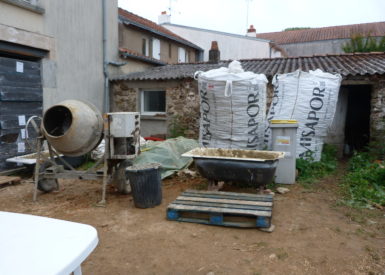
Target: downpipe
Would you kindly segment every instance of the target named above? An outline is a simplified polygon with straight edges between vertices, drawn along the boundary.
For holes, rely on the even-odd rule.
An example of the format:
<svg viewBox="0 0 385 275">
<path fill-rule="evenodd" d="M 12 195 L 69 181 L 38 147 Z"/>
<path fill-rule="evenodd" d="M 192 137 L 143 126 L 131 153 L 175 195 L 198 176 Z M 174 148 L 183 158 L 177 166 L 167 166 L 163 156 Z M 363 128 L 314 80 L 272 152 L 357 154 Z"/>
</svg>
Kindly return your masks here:
<svg viewBox="0 0 385 275">
<path fill-rule="evenodd" d="M 104 85 L 104 105 L 103 112 L 105 113 L 109 112 L 110 103 L 109 92 L 109 80 L 108 69 L 107 48 L 107 13 L 106 0 L 101 0 L 102 2 L 102 24 L 103 54 L 103 65 Z"/>
</svg>

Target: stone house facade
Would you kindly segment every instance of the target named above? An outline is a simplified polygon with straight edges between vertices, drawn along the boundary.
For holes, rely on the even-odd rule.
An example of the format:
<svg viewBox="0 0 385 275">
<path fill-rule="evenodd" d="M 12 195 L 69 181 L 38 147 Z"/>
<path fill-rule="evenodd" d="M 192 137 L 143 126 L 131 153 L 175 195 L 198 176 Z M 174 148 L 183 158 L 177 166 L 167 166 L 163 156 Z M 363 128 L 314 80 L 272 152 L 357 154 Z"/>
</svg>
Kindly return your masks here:
<svg viewBox="0 0 385 275">
<path fill-rule="evenodd" d="M 341 152 L 346 145 L 353 149 L 359 149 L 367 145 L 369 141 L 385 142 L 385 53 L 370 53 L 366 54 L 350 54 L 293 58 L 257 59 L 240 61 L 245 71 L 252 71 L 256 73 L 263 73 L 269 78 L 268 90 L 268 106 L 272 98 L 272 90 L 271 79 L 277 73 L 288 73 L 300 69 L 305 71 L 319 69 L 328 72 L 341 74 L 343 79 L 340 90 L 334 122 L 330 129 L 326 142 L 337 145 Z M 206 63 L 199 64 L 169 65 L 139 73 L 130 74 L 113 79 L 111 91 L 114 103 L 113 109 L 119 111 L 129 111 L 140 110 L 140 94 L 146 89 L 163 89 L 166 94 L 166 111 L 162 114 L 150 116 L 142 116 L 142 134 L 146 136 L 151 135 L 172 136 L 175 132 L 190 137 L 197 138 L 199 131 L 199 99 L 197 83 L 192 77 L 197 70 L 205 71 L 223 66 L 227 66 L 229 62 L 221 62 L 215 65 Z"/>
</svg>

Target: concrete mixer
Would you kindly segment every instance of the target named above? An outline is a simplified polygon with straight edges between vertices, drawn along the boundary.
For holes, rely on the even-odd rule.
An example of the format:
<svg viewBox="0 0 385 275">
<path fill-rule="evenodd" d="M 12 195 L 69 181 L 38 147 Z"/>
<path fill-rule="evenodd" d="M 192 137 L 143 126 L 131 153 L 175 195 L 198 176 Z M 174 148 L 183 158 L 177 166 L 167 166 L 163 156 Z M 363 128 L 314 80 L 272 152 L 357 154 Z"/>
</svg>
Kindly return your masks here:
<svg viewBox="0 0 385 275">
<path fill-rule="evenodd" d="M 44 113 L 40 127 L 32 120 L 32 124 L 39 133 L 37 143 L 34 192 L 33 199 L 36 200 L 38 190 L 45 192 L 50 192 L 58 188 L 58 179 L 63 178 L 97 180 L 95 179 L 103 179 L 101 204 L 105 204 L 106 189 L 107 183 L 114 181 L 118 190 L 123 193 L 128 193 L 130 188 L 124 173 L 127 166 L 131 165 L 131 160 L 136 157 L 139 152 L 140 128 L 140 115 L 136 112 L 123 112 L 107 113 L 102 116 L 98 109 L 90 103 L 77 100 L 66 100 L 49 108 Z M 75 170 L 62 156 L 74 157 L 85 155 L 93 150 L 104 138 L 104 156 L 97 161 L 92 167 L 85 171 Z M 42 151 L 46 141 L 48 149 L 48 155 Z M 98 170 L 102 165 L 104 169 Z"/>
</svg>

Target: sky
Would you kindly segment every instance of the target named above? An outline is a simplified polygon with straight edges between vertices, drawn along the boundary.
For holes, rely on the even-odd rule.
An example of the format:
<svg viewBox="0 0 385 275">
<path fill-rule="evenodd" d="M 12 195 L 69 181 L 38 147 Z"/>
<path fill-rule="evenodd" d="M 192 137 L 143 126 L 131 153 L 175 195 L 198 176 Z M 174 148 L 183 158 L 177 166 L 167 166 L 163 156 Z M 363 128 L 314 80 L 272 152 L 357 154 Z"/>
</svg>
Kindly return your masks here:
<svg viewBox="0 0 385 275">
<path fill-rule="evenodd" d="M 253 24 L 258 33 L 282 31 L 286 28 L 293 27 L 320 27 L 364 23 L 385 21 L 385 0 L 265 0 L 118 0 L 119 6 L 120 7 L 157 23 L 158 23 L 158 16 L 163 11 L 171 12 L 171 23 L 176 24 L 213 30 L 244 35 L 248 26 Z"/>
</svg>

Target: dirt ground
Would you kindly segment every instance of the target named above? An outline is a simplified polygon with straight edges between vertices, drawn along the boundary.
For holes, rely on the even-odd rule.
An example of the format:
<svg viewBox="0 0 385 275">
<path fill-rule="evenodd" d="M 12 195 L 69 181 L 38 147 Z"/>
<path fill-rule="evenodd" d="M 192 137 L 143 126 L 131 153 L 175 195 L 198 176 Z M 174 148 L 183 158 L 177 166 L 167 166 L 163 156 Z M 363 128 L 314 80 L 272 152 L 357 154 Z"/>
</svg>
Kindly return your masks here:
<svg viewBox="0 0 385 275">
<path fill-rule="evenodd" d="M 289 187 L 290 193 L 275 196 L 273 214 L 273 223 L 276 227 L 273 233 L 262 232 L 256 229 L 241 229 L 166 221 L 166 206 L 184 190 L 190 188 L 203 189 L 207 181 L 201 178 L 177 177 L 163 181 L 163 201 L 160 206 L 149 209 L 138 209 L 134 207 L 131 195 L 121 195 L 115 192 L 111 186 L 108 193 L 108 204 L 104 209 L 96 206 L 101 194 L 101 183 L 93 181 L 60 180 L 60 191 L 47 194 L 39 194 L 37 203 L 32 203 L 32 184 L 26 180 L 21 184 L 0 189 L 0 210 L 18 212 L 51 217 L 93 225 L 99 233 L 99 245 L 82 265 L 83 273 L 88 274 L 211 274 L 385 274 L 385 211 L 376 209 L 368 211 L 350 209 L 339 204 L 339 196 L 337 190 L 338 175 L 334 175 L 308 188 L 297 184 Z M 254 192 L 253 190 L 225 185 L 224 191 Z"/>
</svg>

